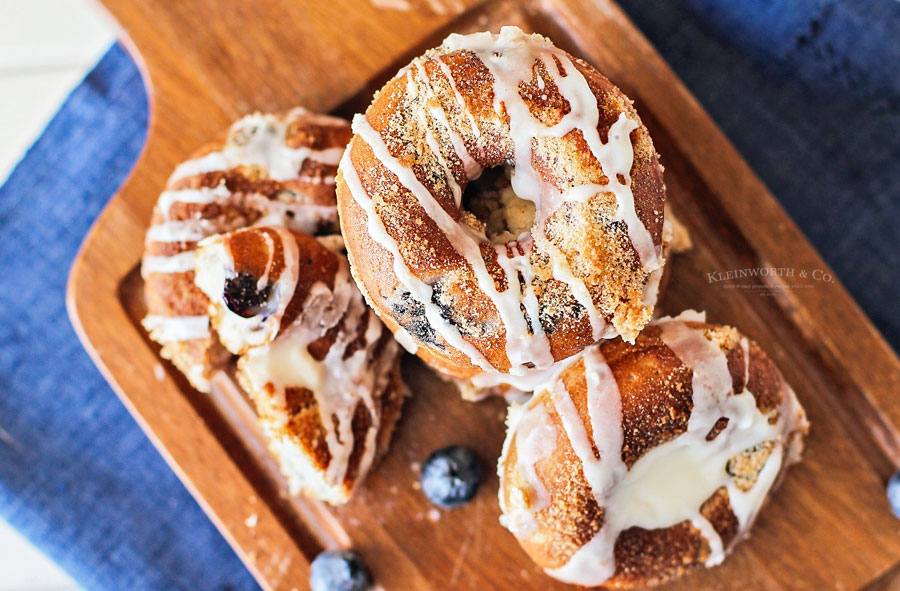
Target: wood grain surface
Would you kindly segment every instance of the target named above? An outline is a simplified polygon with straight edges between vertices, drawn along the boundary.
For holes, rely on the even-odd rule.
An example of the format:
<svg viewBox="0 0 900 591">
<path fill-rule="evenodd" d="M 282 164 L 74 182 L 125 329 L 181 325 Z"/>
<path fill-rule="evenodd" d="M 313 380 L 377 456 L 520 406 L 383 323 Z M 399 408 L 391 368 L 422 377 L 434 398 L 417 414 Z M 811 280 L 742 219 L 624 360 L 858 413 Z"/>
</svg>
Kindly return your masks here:
<svg viewBox="0 0 900 591">
<path fill-rule="evenodd" d="M 466 403 L 418 362 L 408 358 L 404 371 L 413 391 L 390 452 L 350 504 L 336 509 L 286 496 L 282 479 L 257 432 L 250 407 L 224 374 L 211 396 L 197 394 L 158 354 L 138 324 L 144 310 L 138 264 L 152 207 L 174 165 L 242 115 L 255 110 L 282 110 L 297 105 L 347 116 L 366 107 L 372 93 L 409 59 L 453 32 L 472 32 L 512 24 L 550 36 L 560 46 L 592 63 L 633 98 L 662 156 L 671 203 L 694 235 L 695 249 L 673 261 L 673 278 L 660 306 L 669 314 L 686 308 L 705 309 L 711 321 L 735 325 L 767 350 L 799 394 L 812 422 L 805 461 L 794 468 L 761 515 L 750 538 L 722 566 L 694 573 L 666 589 L 871 589 L 900 589 L 900 522 L 890 515 L 882 484 L 900 462 L 900 362 L 780 206 L 655 51 L 611 0 L 473 3 L 465 0 L 409 0 L 408 10 L 390 10 L 354 0 L 258 0 L 252 3 L 205 0 L 104 0 L 144 73 L 152 109 L 147 145 L 127 183 L 110 202 L 87 237 L 71 273 L 67 302 L 74 326 L 97 365 L 164 456 L 265 589 L 306 589 L 310 559 L 324 547 L 352 546 L 364 556 L 380 585 L 389 591 L 415 589 L 567 589 L 535 568 L 498 522 L 497 479 L 492 470 L 474 502 L 453 511 L 434 510 L 417 488 L 417 466 L 433 448 L 455 442 L 475 447 L 487 468 L 495 464 L 504 434 L 502 401 Z M 792 274 L 718 280 L 716 273 L 758 267 L 792 269 Z"/>
</svg>

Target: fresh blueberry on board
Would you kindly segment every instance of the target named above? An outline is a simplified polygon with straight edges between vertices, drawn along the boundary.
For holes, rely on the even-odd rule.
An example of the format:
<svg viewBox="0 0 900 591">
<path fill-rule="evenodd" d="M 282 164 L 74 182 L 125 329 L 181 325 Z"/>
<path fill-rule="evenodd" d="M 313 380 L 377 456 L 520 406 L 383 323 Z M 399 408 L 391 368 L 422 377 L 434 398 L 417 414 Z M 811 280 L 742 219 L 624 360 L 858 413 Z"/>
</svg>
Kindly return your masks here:
<svg viewBox="0 0 900 591">
<path fill-rule="evenodd" d="M 343 550 L 327 551 L 318 554 L 311 564 L 310 577 L 310 585 L 311 591 L 367 591 L 372 587 L 373 579 L 368 569 L 358 556 L 354 552 Z"/>
<path fill-rule="evenodd" d="M 900 520 L 900 471 L 894 473 L 887 483 L 886 492 L 888 501 L 891 509 L 895 516 Z"/>
<path fill-rule="evenodd" d="M 437 505 L 448 508 L 460 506 L 470 501 L 475 495 L 482 479 L 482 471 L 478 458 L 472 450 L 463 446 L 450 446 L 435 451 L 428 457 L 422 468 L 421 479 L 421 488 L 428 499 Z"/>
</svg>

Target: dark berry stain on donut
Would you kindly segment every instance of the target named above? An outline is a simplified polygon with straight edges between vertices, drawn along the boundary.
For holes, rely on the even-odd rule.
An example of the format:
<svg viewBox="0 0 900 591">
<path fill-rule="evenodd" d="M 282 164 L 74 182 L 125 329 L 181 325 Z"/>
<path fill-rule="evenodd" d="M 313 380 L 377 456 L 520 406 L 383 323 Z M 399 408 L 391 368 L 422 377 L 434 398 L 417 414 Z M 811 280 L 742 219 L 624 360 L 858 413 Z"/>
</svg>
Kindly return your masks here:
<svg viewBox="0 0 900 591">
<path fill-rule="evenodd" d="M 236 276 L 226 279 L 224 290 L 224 301 L 229 310 L 244 318 L 249 318 L 267 312 L 271 307 L 270 297 L 271 293 L 271 283 L 260 290 L 258 288 L 258 280 L 251 274 L 244 272 L 238 272 Z"/>
<path fill-rule="evenodd" d="M 390 307 L 395 319 L 413 338 L 422 343 L 444 350 L 444 346 L 437 342 L 436 332 L 425 316 L 425 309 L 423 305 L 412 297 L 411 293 L 405 291 L 400 294 L 399 298 L 390 301 Z"/>
</svg>

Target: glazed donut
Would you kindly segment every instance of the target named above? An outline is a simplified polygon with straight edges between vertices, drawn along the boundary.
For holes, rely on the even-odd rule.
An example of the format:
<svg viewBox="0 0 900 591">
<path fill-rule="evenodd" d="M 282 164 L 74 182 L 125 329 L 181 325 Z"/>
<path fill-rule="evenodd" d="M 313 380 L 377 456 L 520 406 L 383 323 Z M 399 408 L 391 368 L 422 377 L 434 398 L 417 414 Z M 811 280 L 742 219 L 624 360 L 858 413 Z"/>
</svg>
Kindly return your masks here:
<svg viewBox="0 0 900 591">
<path fill-rule="evenodd" d="M 209 391 L 208 379 L 214 369 L 231 358 L 209 330 L 206 297 L 194 285 L 194 252 L 197 242 L 205 237 L 254 224 L 275 224 L 313 234 L 335 233 L 338 229 L 333 183 L 337 164 L 350 136 L 349 124 L 340 119 L 314 114 L 298 107 L 284 116 L 258 113 L 243 118 L 232 125 L 223 139 L 208 145 L 176 168 L 154 208 L 141 266 L 148 312 L 142 323 L 153 339 L 162 345 L 162 356 L 173 361 L 197 390 Z"/>
<path fill-rule="evenodd" d="M 505 26 L 499 34 L 452 35 L 439 47 L 414 60 L 378 92 L 366 113 L 353 118 L 354 137 L 340 164 L 337 185 L 340 219 L 355 279 L 373 307 L 406 346 L 442 372 L 461 379 L 480 374 L 522 378 L 516 387 L 528 391 L 558 362 L 601 339 L 620 335 L 631 341 L 650 319 L 664 260 L 662 249 L 665 191 L 656 151 L 630 100 L 592 67 L 553 46 L 548 39 Z M 467 201 L 467 186 L 481 174 L 498 176 L 491 168 L 509 172 L 512 191 L 495 191 L 492 205 L 476 196 Z"/>
<path fill-rule="evenodd" d="M 386 449 L 406 392 L 400 373 L 399 348 L 391 334 L 365 304 L 351 277 L 346 259 L 322 246 L 315 238 L 281 227 L 258 226 L 203 239 L 197 252 L 196 283 L 209 300 L 211 325 L 229 352 L 239 354 L 237 380 L 253 401 L 261 424 L 293 494 L 302 493 L 333 503 L 345 502 L 379 456 Z"/>
<path fill-rule="evenodd" d="M 555 578 L 582 586 L 641 587 L 663 583 L 695 567 L 716 565 L 744 537 L 771 489 L 788 465 L 798 460 L 808 427 L 804 411 L 772 361 L 756 345 L 731 327 L 706 324 L 704 316 L 690 311 L 677 318 L 655 320 L 631 345 L 618 339 L 602 342 L 584 351 L 527 403 L 509 410 L 507 437 L 499 463 L 501 519 L 533 560 Z"/>
</svg>

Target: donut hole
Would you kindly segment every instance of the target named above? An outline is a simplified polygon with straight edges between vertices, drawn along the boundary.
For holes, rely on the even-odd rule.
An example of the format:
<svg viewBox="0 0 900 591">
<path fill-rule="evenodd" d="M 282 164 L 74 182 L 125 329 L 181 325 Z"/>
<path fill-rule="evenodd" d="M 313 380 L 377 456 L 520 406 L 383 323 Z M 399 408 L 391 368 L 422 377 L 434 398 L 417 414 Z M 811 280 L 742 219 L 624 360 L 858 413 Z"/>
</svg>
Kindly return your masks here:
<svg viewBox="0 0 900 591">
<path fill-rule="evenodd" d="M 517 240 L 529 232 L 534 223 L 536 208 L 533 202 L 519 198 L 512 189 L 508 171 L 503 167 L 492 167 L 484 170 L 479 178 L 470 182 L 462 195 L 463 221 L 474 230 L 482 234 L 494 244 L 506 244 Z"/>
</svg>

